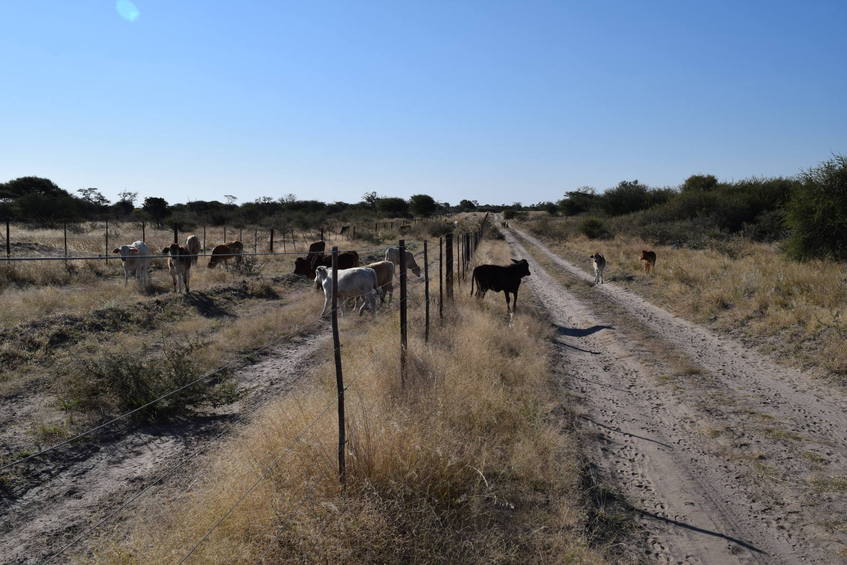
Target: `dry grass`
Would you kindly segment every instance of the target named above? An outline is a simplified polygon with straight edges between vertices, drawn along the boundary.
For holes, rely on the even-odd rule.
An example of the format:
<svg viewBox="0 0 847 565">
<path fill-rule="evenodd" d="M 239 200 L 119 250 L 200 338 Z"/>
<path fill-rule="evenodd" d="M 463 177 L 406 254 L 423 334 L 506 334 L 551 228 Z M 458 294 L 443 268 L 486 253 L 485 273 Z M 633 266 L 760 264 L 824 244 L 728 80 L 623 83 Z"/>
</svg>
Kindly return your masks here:
<svg viewBox="0 0 847 565">
<path fill-rule="evenodd" d="M 348 420 L 348 488 L 342 493 L 337 480 L 334 369 L 329 361 L 316 367 L 309 379 L 315 386 L 279 400 L 211 457 L 202 485 L 176 502 L 140 518 L 127 538 L 105 543 L 91 561 L 98 563 L 169 563 L 179 559 L 231 506 L 264 469 L 269 469 L 267 477 L 196 551 L 193 563 L 448 563 L 600 563 L 603 559 L 587 545 L 583 528 L 585 516 L 580 501 L 580 459 L 575 442 L 552 414 L 554 393 L 548 376 L 549 328 L 531 316 L 519 315 L 509 329 L 499 308 L 480 307 L 458 291 L 456 307 L 441 329 L 436 322 L 430 344 L 422 343 L 422 309 L 412 309 L 409 380 L 403 389 L 399 382 L 397 311 L 363 322 L 348 315 L 341 323 Z M 502 243 L 493 249 L 487 243 L 481 250 L 501 262 L 509 254 Z"/>
<path fill-rule="evenodd" d="M 153 288 L 142 293 L 132 281 L 125 287 L 120 259 L 81 261 L 44 261 L 4 263 L 0 257 L 0 323 L 10 325 L 54 314 L 80 314 L 96 308 L 130 304 L 147 295 L 153 296 L 172 291 L 172 283 L 163 259 L 153 260 Z M 258 256 L 248 272 L 227 271 L 223 268 L 207 269 L 207 258 L 201 257 L 191 272 L 191 289 L 204 291 L 215 285 L 232 283 L 247 277 L 269 278 L 293 272 L 294 256 Z M 55 229 L 27 229 L 13 225 L 10 238 L 15 245 L 12 256 L 63 256 L 63 232 Z M 81 224 L 79 233 L 69 233 L 69 255 L 102 255 L 105 251 L 104 223 Z M 340 249 L 377 250 L 396 240 L 394 233 L 367 234 L 369 239 L 341 240 L 327 232 L 328 245 L 338 245 Z M 289 234 L 285 239 L 277 232 L 274 247 L 275 252 L 305 252 L 308 242 L 315 241 L 319 233 L 297 231 L 293 248 Z M 117 246 L 141 238 L 140 224 L 110 224 L 110 251 Z M 155 253 L 172 241 L 173 233 L 148 226 L 146 230 L 147 243 Z M 207 250 L 224 240 L 223 227 L 206 230 Z M 254 250 L 254 230 L 243 230 L 245 253 Z M 262 232 L 255 243 L 257 252 L 268 252 L 268 232 Z M 240 231 L 229 228 L 226 234 L 228 241 L 238 237 Z M 191 232 L 180 235 L 181 244 Z"/>
<path fill-rule="evenodd" d="M 623 284 L 644 295 L 663 307 L 683 317 L 752 338 L 764 349 L 805 365 L 820 367 L 843 381 L 847 378 L 847 351 L 842 347 L 847 334 L 847 289 L 844 264 L 828 261 L 795 262 L 784 257 L 776 246 L 740 240 L 722 244 L 720 249 L 677 249 L 667 246 L 654 246 L 637 238 L 617 236 L 608 240 L 590 240 L 581 235 L 556 240 L 546 236 L 549 231 L 537 234 L 553 250 L 588 271 L 592 268 L 588 256 L 596 252 L 603 254 L 607 261 L 606 280 Z M 651 276 L 646 275 L 639 260 L 642 249 L 651 249 L 657 253 L 656 270 Z M 523 226 L 532 230 L 532 223 Z"/>
</svg>

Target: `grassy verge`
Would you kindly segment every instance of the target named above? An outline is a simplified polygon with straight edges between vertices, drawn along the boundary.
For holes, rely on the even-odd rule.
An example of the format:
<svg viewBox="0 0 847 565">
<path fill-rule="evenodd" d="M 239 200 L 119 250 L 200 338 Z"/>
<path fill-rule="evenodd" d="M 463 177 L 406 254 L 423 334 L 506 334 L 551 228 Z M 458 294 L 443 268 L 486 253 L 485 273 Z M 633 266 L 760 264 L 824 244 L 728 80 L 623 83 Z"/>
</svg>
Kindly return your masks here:
<svg viewBox="0 0 847 565">
<path fill-rule="evenodd" d="M 558 416 L 555 388 L 549 376 L 551 357 L 548 325 L 530 315 L 520 314 L 509 329 L 501 308 L 480 306 L 458 291 L 456 303 L 442 327 L 435 323 L 429 344 L 422 343 L 423 315 L 416 295 L 411 313 L 410 370 L 405 389 L 399 383 L 397 312 L 373 320 L 343 319 L 342 336 L 348 419 L 348 486 L 342 493 L 337 480 L 334 371 L 329 350 L 308 379 L 315 385 L 276 402 L 200 467 L 207 468 L 201 485 L 172 504 L 141 516 L 130 535 L 115 541 L 106 540 L 90 561 L 97 563 L 166 563 L 180 558 L 236 501 L 264 469 L 268 475 L 195 552 L 195 563 L 340 563 L 598 563 L 604 560 L 586 541 L 586 513 L 581 503 L 580 460 L 577 444 Z M 504 264 L 509 252 L 501 242 L 482 246 L 483 257 Z"/>
<path fill-rule="evenodd" d="M 788 362 L 807 368 L 814 368 L 834 381 L 847 384 L 847 351 L 843 346 L 847 331 L 847 292 L 844 265 L 830 261 L 795 262 L 784 257 L 774 245 L 736 239 L 708 249 L 691 249 L 652 245 L 638 238 L 617 236 L 611 239 L 592 240 L 561 227 L 554 229 L 550 224 L 565 223 L 571 219 L 532 221 L 520 225 L 542 240 L 551 250 L 588 271 L 592 268 L 588 255 L 599 252 L 607 259 L 606 280 L 624 285 L 680 316 L 750 340 L 764 350 Z M 650 277 L 645 274 L 639 260 L 642 249 L 652 249 L 658 256 L 655 271 Z"/>
</svg>

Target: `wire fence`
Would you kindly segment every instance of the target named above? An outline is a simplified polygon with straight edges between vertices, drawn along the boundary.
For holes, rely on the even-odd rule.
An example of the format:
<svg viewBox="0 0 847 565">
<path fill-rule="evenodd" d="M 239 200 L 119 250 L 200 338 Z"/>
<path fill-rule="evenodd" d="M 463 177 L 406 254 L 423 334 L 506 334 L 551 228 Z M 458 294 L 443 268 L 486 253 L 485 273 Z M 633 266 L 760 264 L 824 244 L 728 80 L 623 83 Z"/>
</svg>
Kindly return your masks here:
<svg viewBox="0 0 847 565">
<path fill-rule="evenodd" d="M 336 246 L 332 251 L 333 283 L 331 287 L 333 343 L 337 374 L 337 403 L 330 402 L 264 469 L 257 478 L 192 546 L 179 562 L 184 563 L 255 489 L 269 474 L 279 462 L 335 404 L 338 408 L 339 440 L 338 444 L 339 478 L 343 488 L 345 484 L 345 443 L 344 392 L 347 388 L 343 382 L 337 315 L 340 309 L 337 303 L 338 250 Z M 16 467 L 76 442 L 144 410 L 187 389 L 224 373 L 243 361 L 234 360 L 152 400 L 60 442 L 16 460 L 0 465 L 0 471 Z M 54 560 L 89 536 L 100 527 L 120 514 L 134 502 L 148 493 L 158 484 L 168 479 L 195 458 L 210 444 L 207 440 L 203 445 L 159 475 L 149 484 L 94 524 L 86 528 L 71 540 L 48 557 L 47 562 Z M 407 310 L 409 302 L 406 289 L 407 279 L 407 261 L 405 240 L 399 240 L 400 326 L 401 386 L 405 387 L 406 377 L 406 358 L 408 354 L 407 329 Z M 465 233 L 456 238 L 456 281 L 462 281 L 482 236 L 481 229 L 478 233 Z M 439 287 L 446 286 L 448 301 L 453 299 L 453 236 L 448 234 L 445 241 L 439 240 L 439 248 L 445 250 L 446 270 L 442 264 L 442 253 L 438 257 Z M 429 337 L 429 268 L 426 241 L 421 252 L 425 258 L 424 273 L 426 320 L 425 336 Z M 221 432 L 213 439 L 218 439 L 234 428 L 234 424 Z M 292 255 L 296 252 L 283 252 L 272 255 Z M 273 344 L 260 349 L 269 349 L 277 344 Z M 393 284 L 393 280 L 377 287 Z M 439 312 L 443 311 L 439 300 Z"/>
</svg>

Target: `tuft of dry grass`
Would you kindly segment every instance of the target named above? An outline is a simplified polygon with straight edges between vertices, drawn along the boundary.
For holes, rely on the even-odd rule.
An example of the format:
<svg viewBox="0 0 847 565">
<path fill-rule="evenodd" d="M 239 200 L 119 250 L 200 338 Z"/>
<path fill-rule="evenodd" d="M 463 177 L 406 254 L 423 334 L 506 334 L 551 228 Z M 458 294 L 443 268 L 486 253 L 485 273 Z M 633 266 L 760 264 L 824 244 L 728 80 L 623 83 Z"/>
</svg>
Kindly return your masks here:
<svg viewBox="0 0 847 565">
<path fill-rule="evenodd" d="M 700 323 L 709 323 L 722 330 L 736 332 L 755 340 L 765 349 L 797 362 L 798 350 L 800 363 L 820 367 L 847 383 L 847 350 L 842 348 L 847 332 L 847 278 L 844 264 L 818 260 L 801 263 L 786 258 L 774 244 L 758 243 L 741 239 L 722 244 L 720 249 L 691 249 L 652 245 L 638 238 L 619 236 L 601 242 L 576 235 L 563 240 L 536 233 L 554 251 L 588 271 L 591 267 L 587 256 L 599 251 L 607 259 L 606 280 L 626 285 L 676 314 Z M 642 249 L 651 249 L 658 255 L 654 274 L 646 275 L 639 259 Z M 569 221 L 565 219 L 548 220 L 547 223 Z"/>
<path fill-rule="evenodd" d="M 601 563 L 603 559 L 586 541 L 580 491 L 580 457 L 576 443 L 553 414 L 555 396 L 549 377 L 549 329 L 542 321 L 521 313 L 509 329 L 500 309 L 481 306 L 457 290 L 456 303 L 440 328 L 436 317 L 430 343 L 422 343 L 422 311 L 416 307 L 411 313 L 409 380 L 402 387 L 399 378 L 397 311 L 367 321 L 347 315 L 342 321 L 342 349 L 346 385 L 348 484 L 342 491 L 337 478 L 334 371 L 330 349 L 309 377 L 314 386 L 278 400 L 200 466 L 207 468 L 202 485 L 170 504 L 141 517 L 127 538 L 106 541 L 90 560 L 95 563 L 161 563 L 177 561 L 229 508 L 236 508 L 195 552 L 192 562 L 213 563 L 409 563 Z M 484 258 L 509 258 L 505 244 L 482 246 Z M 263 471 L 267 477 L 237 506 L 238 499 Z"/>
</svg>

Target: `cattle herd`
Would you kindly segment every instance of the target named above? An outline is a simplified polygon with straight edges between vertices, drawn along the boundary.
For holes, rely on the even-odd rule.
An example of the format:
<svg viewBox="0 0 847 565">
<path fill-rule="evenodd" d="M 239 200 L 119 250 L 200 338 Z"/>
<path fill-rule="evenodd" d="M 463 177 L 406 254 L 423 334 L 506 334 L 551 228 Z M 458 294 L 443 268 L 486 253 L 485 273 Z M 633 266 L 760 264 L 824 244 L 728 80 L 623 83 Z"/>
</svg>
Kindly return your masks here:
<svg viewBox="0 0 847 565">
<path fill-rule="evenodd" d="M 393 279 L 400 263 L 400 248 L 390 246 L 385 252 L 385 260 L 361 266 L 358 253 L 352 250 L 339 253 L 337 258 L 338 272 L 338 297 L 346 299 L 356 307 L 361 300 L 360 315 L 366 310 L 376 313 L 377 302 L 391 304 L 393 296 Z M 508 313 L 514 315 L 521 278 L 531 275 L 526 259 L 514 260 L 508 265 L 479 265 L 473 269 L 470 294 L 482 300 L 487 291 L 504 292 Z M 314 279 L 315 288 L 324 290 L 325 302 L 321 317 L 326 315 L 333 291 L 331 255 L 325 254 L 325 242 L 312 243 L 306 257 L 295 258 L 294 274 Z M 186 239 L 185 247 L 174 243 L 162 249 L 172 280 L 174 293 L 189 292 L 191 266 L 196 265 L 201 248 L 198 238 L 193 234 Z M 122 259 L 125 284 L 133 276 L 143 288 L 150 285 L 150 266 L 154 255 L 142 240 L 112 250 Z M 207 268 L 212 269 L 221 264 L 228 268 L 231 260 L 238 266 L 242 265 L 243 245 L 239 240 L 214 246 Z M 599 252 L 590 256 L 595 276 L 594 284 L 603 284 L 606 260 Z M 656 255 L 653 251 L 643 250 L 640 259 L 647 274 L 651 273 L 655 267 Z M 412 253 L 405 250 L 405 261 L 407 268 L 420 278 L 422 272 Z"/>
</svg>

